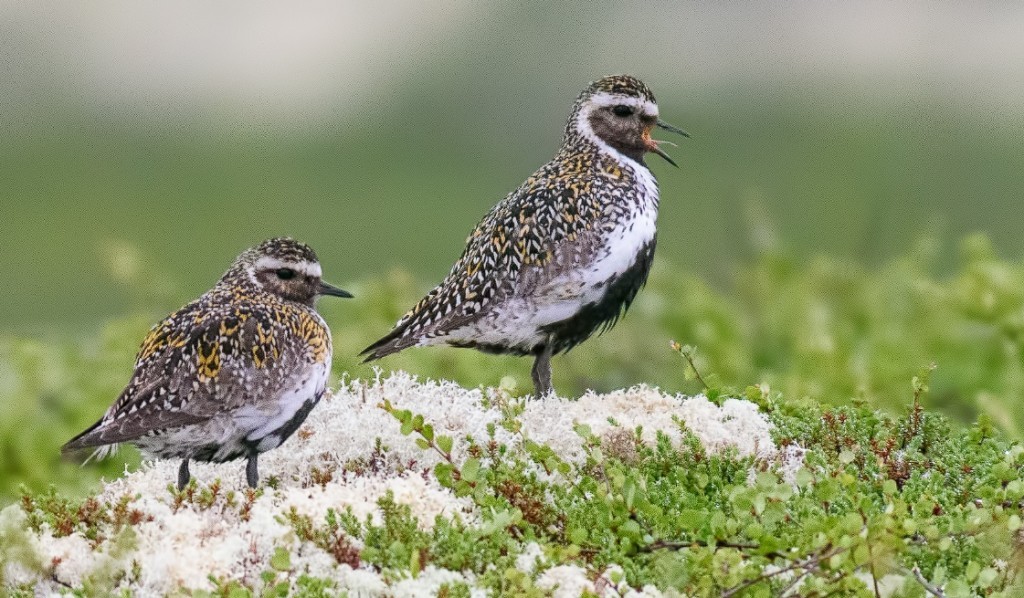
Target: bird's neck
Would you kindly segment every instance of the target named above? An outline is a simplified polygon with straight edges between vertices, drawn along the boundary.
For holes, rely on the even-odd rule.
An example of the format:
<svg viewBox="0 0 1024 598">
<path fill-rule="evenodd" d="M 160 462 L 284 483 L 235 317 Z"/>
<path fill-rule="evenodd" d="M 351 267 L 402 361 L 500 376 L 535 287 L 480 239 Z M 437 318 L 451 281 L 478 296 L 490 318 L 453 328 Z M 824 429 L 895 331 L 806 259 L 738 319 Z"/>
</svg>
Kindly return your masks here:
<svg viewBox="0 0 1024 598">
<path fill-rule="evenodd" d="M 597 136 L 592 129 L 587 128 L 583 130 L 574 127 L 567 129 L 560 151 L 560 155 L 582 153 L 591 154 L 601 162 L 612 162 L 618 166 L 628 168 L 634 172 L 649 171 L 649 168 L 644 159 L 645 152 L 630 148 L 618 147 Z"/>
<path fill-rule="evenodd" d="M 566 162 L 572 162 L 577 156 L 586 158 L 585 162 L 598 169 L 626 169 L 636 175 L 641 176 L 650 172 L 644 158 L 643 152 L 637 153 L 623 151 L 607 143 L 589 132 L 570 131 L 566 134 L 558 154 L 559 161 Z"/>
</svg>

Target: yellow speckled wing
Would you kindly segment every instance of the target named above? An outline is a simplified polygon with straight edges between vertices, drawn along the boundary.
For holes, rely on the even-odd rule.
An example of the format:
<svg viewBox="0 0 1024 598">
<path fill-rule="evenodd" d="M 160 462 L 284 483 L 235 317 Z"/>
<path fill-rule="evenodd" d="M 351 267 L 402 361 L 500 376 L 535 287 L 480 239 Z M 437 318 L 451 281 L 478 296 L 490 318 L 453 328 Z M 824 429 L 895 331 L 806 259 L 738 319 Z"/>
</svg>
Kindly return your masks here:
<svg viewBox="0 0 1024 598">
<path fill-rule="evenodd" d="M 256 402 L 263 396 L 274 397 L 291 380 L 289 375 L 300 375 L 306 368 L 325 361 L 330 355 L 330 336 L 318 315 L 285 304 L 238 302 L 215 305 L 204 296 L 153 327 L 144 340 L 137 355 L 135 371 L 128 385 L 97 425 L 70 442 L 68 449 L 133 440 L 153 430 L 199 422 L 233 407 Z"/>
</svg>

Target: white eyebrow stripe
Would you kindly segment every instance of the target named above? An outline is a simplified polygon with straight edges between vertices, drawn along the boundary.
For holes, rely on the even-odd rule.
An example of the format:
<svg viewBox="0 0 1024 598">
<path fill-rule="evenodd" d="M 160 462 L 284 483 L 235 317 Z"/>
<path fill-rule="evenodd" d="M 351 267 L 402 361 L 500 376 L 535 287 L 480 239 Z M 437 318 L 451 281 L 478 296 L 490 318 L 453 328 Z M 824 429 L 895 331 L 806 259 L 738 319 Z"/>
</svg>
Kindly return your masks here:
<svg viewBox="0 0 1024 598">
<path fill-rule="evenodd" d="M 256 263 L 256 270 L 275 270 L 285 268 L 291 269 L 306 276 L 322 277 L 322 269 L 319 263 L 306 261 L 294 262 L 287 262 L 276 258 L 266 257 L 261 257 Z"/>
<path fill-rule="evenodd" d="M 641 98 L 626 96 L 604 92 L 600 92 L 592 96 L 590 100 L 591 104 L 602 107 L 618 105 L 627 105 L 641 110 L 646 114 L 656 117 L 659 115 L 659 109 L 655 103 Z"/>
</svg>

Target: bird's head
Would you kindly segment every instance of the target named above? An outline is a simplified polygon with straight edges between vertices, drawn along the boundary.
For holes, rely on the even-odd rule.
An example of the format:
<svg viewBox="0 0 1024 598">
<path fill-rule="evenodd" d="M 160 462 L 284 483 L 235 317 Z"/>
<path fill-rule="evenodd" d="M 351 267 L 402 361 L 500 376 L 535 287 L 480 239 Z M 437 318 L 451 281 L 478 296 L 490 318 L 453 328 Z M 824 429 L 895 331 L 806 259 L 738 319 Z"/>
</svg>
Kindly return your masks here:
<svg viewBox="0 0 1024 598">
<path fill-rule="evenodd" d="M 688 133 L 661 120 L 657 103 L 651 90 L 640 80 L 628 75 L 616 75 L 602 78 L 591 83 L 578 97 L 566 128 L 567 142 L 575 136 L 579 135 L 599 145 L 603 144 L 640 163 L 647 152 L 655 153 L 676 167 L 676 164 L 651 136 L 652 128 L 657 127 L 688 137 Z"/>
<path fill-rule="evenodd" d="M 229 283 L 237 277 L 242 276 L 259 290 L 278 296 L 284 299 L 312 306 L 320 295 L 350 298 L 351 294 L 321 280 L 322 268 L 315 253 L 309 246 L 288 238 L 275 238 L 268 240 L 242 253 L 222 280 Z"/>
</svg>

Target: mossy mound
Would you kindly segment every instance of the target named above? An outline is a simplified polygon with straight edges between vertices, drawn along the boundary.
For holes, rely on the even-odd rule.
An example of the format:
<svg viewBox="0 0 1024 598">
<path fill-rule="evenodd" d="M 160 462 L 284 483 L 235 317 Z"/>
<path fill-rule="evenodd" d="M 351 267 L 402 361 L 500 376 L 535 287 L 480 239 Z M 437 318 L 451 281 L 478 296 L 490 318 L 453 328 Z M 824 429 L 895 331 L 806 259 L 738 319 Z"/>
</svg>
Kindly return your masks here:
<svg viewBox="0 0 1024 598">
<path fill-rule="evenodd" d="M 467 390 L 452 383 L 422 382 L 400 373 L 381 379 L 344 383 L 285 446 L 264 456 L 265 485 L 255 492 L 244 487 L 241 464 L 196 466 L 193 483 L 182 493 L 172 489 L 177 463 L 150 462 L 80 502 L 51 493 L 30 495 L 0 512 L 1 586 L 9 594 L 299 595 L 476 595 L 481 594 L 554 595 L 821 596 L 1011 596 L 1022 564 L 1017 545 L 1024 485 L 1024 447 L 1001 438 L 987 424 L 959 430 L 915 402 L 899 417 L 858 406 L 834 408 L 786 400 L 763 387 L 691 397 L 668 395 L 646 387 L 569 399 L 521 400 L 499 389 Z"/>
</svg>

